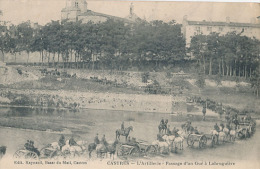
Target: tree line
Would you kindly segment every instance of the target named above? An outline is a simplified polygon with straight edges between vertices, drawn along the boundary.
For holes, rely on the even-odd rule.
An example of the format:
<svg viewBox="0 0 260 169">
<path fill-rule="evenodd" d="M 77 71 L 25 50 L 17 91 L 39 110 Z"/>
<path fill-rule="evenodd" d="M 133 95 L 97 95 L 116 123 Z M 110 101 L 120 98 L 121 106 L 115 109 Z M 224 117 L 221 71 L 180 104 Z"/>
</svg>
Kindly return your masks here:
<svg viewBox="0 0 260 169">
<path fill-rule="evenodd" d="M 221 35 L 217 33 L 212 33 L 209 35 L 197 35 L 193 37 L 192 36 L 189 52 L 196 58 L 198 63 L 201 70 L 204 74 L 212 75 L 231 76 L 248 77 L 252 77 L 253 73 L 258 72 L 259 63 L 260 45 L 259 40 L 238 34 L 231 32 L 224 35 Z"/>
<path fill-rule="evenodd" d="M 0 29 L 1 33 L 0 46 L 3 57 L 7 53 L 11 53 L 15 55 L 20 52 L 25 51 L 28 55 L 27 63 L 31 52 L 40 52 L 42 64 L 46 58 L 47 62 L 54 65 L 55 58 L 65 66 L 65 62 L 73 62 L 77 65 L 92 62 L 94 67 L 97 61 L 103 67 L 108 67 L 112 69 L 119 69 L 123 67 L 129 67 L 133 63 L 141 65 L 144 61 L 153 62 L 159 65 L 162 61 L 167 62 L 171 62 L 184 56 L 185 56 L 185 40 L 181 32 L 181 25 L 177 24 L 173 21 L 166 23 L 162 21 L 142 22 L 131 24 L 127 24 L 123 21 L 109 20 L 105 22 L 99 23 L 87 22 L 89 23 L 73 22 L 65 22 L 53 21 L 43 26 L 32 28 L 30 22 L 25 22 L 15 26 L 15 25 L 8 26 L 1 24 Z"/>
</svg>

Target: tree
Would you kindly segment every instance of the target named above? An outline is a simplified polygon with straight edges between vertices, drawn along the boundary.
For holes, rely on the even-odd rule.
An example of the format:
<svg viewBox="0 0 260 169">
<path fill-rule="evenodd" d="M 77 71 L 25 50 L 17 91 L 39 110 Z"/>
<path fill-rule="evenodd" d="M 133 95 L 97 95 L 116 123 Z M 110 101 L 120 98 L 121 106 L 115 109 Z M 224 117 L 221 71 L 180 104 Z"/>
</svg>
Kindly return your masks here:
<svg viewBox="0 0 260 169">
<path fill-rule="evenodd" d="M 260 84 L 260 73 L 258 71 L 254 71 L 254 72 L 251 78 L 250 79 L 251 87 L 252 87 L 254 91 L 254 95 L 255 93 L 258 99 L 259 96 Z"/>
<path fill-rule="evenodd" d="M 33 41 L 32 42 L 33 37 L 33 30 L 31 26 L 30 21 L 26 21 L 28 22 L 24 22 L 18 25 L 17 26 L 17 37 L 16 42 L 17 40 L 17 45 L 19 46 L 18 51 L 26 51 L 28 56 L 27 59 L 27 64 L 29 60 L 30 53 L 32 50 L 31 48 Z"/>
</svg>

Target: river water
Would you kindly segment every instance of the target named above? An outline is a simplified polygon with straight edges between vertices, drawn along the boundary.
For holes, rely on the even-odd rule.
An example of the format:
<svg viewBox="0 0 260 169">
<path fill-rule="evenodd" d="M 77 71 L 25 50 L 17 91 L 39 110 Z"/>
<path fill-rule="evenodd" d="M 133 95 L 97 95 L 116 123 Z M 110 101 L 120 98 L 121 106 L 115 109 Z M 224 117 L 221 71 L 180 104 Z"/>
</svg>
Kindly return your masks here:
<svg viewBox="0 0 260 169">
<path fill-rule="evenodd" d="M 115 140 L 115 131 L 120 128 L 121 122 L 125 120 L 125 126 L 133 126 L 134 129 L 130 136 L 138 139 L 145 140 L 150 143 L 156 139 L 156 135 L 158 132 L 158 125 L 161 118 L 169 119 L 169 124 L 171 128 L 174 126 L 180 128 L 181 124 L 188 118 L 184 117 L 179 117 L 168 114 L 149 113 L 137 112 L 129 112 L 85 109 L 78 112 L 58 112 L 56 111 L 48 112 L 37 110 L 0 108 L 0 116 L 1 120 L 19 124 L 21 123 L 25 126 L 36 125 L 35 129 L 41 125 L 45 127 L 49 125 L 50 130 L 42 131 L 9 127 L 0 127 L 0 145 L 4 145 L 7 146 L 7 151 L 6 158 L 11 157 L 17 149 L 21 148 L 27 139 L 34 140 L 36 147 L 41 148 L 45 145 L 52 142 L 58 141 L 61 133 L 52 131 L 54 124 L 56 128 L 60 128 L 70 132 L 65 133 L 66 139 L 69 139 L 73 134 L 77 140 L 85 140 L 91 143 L 98 132 L 100 139 L 105 133 L 107 140 Z M 260 144 L 259 121 L 257 121 L 257 128 L 254 136 L 245 140 L 238 140 L 234 143 L 221 144 L 213 148 L 209 147 L 200 150 L 195 142 L 194 148 L 188 148 L 185 140 L 184 145 L 184 150 L 166 157 L 157 156 L 153 159 L 160 160 L 170 159 L 173 160 L 177 160 L 218 161 L 228 162 L 227 161 L 239 163 L 245 161 L 250 161 L 258 166 L 260 164 L 255 162 L 260 159 Z M 192 121 L 192 126 L 197 126 L 199 130 L 205 133 L 209 133 L 215 122 L 221 122 L 214 117 L 207 117 L 207 121 L 201 121 L 201 117 L 189 117 Z"/>
</svg>

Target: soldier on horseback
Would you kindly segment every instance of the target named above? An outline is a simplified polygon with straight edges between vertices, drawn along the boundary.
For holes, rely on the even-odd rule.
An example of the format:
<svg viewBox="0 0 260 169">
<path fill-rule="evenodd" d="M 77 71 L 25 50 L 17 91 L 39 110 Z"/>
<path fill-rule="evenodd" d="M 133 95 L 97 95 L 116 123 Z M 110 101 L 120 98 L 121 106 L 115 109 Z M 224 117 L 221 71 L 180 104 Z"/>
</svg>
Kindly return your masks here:
<svg viewBox="0 0 260 169">
<path fill-rule="evenodd" d="M 220 129 L 217 123 L 214 125 L 214 129 L 218 132 L 220 131 Z"/>
<path fill-rule="evenodd" d="M 98 133 L 97 133 L 94 139 L 94 143 L 96 144 L 100 144 L 99 138 L 98 137 Z"/>
<path fill-rule="evenodd" d="M 107 142 L 104 134 L 101 140 L 101 144 L 105 145 L 106 146 L 109 144 Z"/>
<path fill-rule="evenodd" d="M 180 131 L 174 127 L 174 128 L 172 132 L 172 133 L 175 137 L 179 137 L 178 131 Z"/>
<path fill-rule="evenodd" d="M 72 146 L 76 146 L 77 144 L 77 143 L 74 138 L 73 135 L 69 140 L 69 145 Z"/>
<path fill-rule="evenodd" d="M 61 135 L 60 139 L 59 139 L 58 143 L 60 147 L 60 150 L 62 150 L 62 148 L 66 143 L 65 144 L 65 139 L 64 135 Z"/>
<path fill-rule="evenodd" d="M 193 134 L 200 134 L 197 128 L 198 127 L 195 127 L 193 132 L 195 133 Z"/>
<path fill-rule="evenodd" d="M 124 134 L 125 133 L 124 120 L 121 125 L 121 130 Z"/>
<path fill-rule="evenodd" d="M 161 124 L 163 126 L 165 123 L 163 117 L 160 122 L 160 126 Z"/>
</svg>

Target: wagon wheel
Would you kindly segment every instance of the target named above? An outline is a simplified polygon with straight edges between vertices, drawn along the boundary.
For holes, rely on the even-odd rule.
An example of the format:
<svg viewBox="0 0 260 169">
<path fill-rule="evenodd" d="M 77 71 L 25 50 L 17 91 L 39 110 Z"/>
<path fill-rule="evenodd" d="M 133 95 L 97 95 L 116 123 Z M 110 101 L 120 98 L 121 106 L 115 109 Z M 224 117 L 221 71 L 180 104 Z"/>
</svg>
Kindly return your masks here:
<svg viewBox="0 0 260 169">
<path fill-rule="evenodd" d="M 53 159 L 57 160 L 58 158 L 63 156 L 63 153 L 61 151 L 57 150 L 53 151 L 50 155 L 50 158 Z"/>
<path fill-rule="evenodd" d="M 120 144 L 117 148 L 117 156 L 123 156 L 123 154 L 122 145 Z"/>
<path fill-rule="evenodd" d="M 26 159 L 31 159 L 38 160 L 39 159 L 38 155 L 34 152 L 30 152 L 32 151 L 28 152 L 25 156 Z"/>
<path fill-rule="evenodd" d="M 47 146 L 45 147 L 43 147 L 40 151 L 40 155 L 44 158 L 45 158 L 49 157 L 50 153 L 46 152 L 49 151 L 45 149 L 49 147 Z"/>
<path fill-rule="evenodd" d="M 67 150 L 62 153 L 62 154 L 65 159 L 67 158 L 71 158 L 71 154 L 70 151 Z"/>
<path fill-rule="evenodd" d="M 24 153 L 25 154 L 23 151 L 19 150 L 18 150 L 14 153 L 13 157 L 16 158 L 20 158 L 24 157 Z"/>
<path fill-rule="evenodd" d="M 204 148 L 205 147 L 207 143 L 207 139 L 205 135 L 201 136 L 201 137 L 199 141 L 199 148 Z"/>
<path fill-rule="evenodd" d="M 145 151 L 146 155 L 155 155 L 157 152 L 157 150 L 155 146 L 153 145 L 149 145 L 146 149 Z"/>
<path fill-rule="evenodd" d="M 237 133 L 238 138 L 240 138 L 240 139 L 244 137 L 246 137 L 246 133 L 245 135 L 246 129 L 244 127 L 242 130 Z"/>
<path fill-rule="evenodd" d="M 213 134 L 211 137 L 211 148 L 212 146 L 213 148 L 216 143 L 216 138 Z"/>
<path fill-rule="evenodd" d="M 137 146 L 135 146 L 130 150 L 129 155 L 133 157 L 138 157 L 140 154 L 140 148 Z"/>
<path fill-rule="evenodd" d="M 194 141 L 190 133 L 187 138 L 187 142 L 188 146 L 192 147 L 194 145 Z"/>
</svg>

